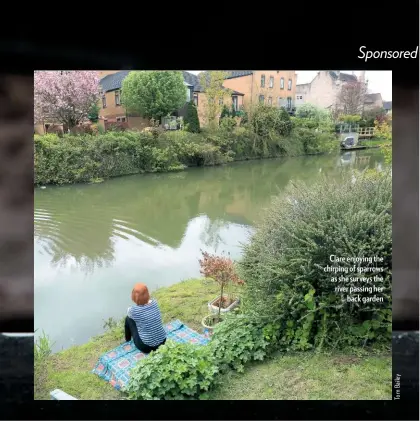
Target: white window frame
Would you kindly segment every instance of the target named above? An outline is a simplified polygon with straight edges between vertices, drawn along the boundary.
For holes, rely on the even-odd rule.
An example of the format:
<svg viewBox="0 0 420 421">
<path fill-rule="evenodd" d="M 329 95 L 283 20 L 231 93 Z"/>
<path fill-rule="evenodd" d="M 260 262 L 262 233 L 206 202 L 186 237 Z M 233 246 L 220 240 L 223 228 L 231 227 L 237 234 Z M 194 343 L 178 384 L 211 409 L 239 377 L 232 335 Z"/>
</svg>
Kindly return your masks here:
<svg viewBox="0 0 420 421">
<path fill-rule="evenodd" d="M 120 123 L 122 123 L 126 122 L 126 117 L 124 116 L 120 116 L 122 117 L 116 117 L 116 121 Z"/>
<path fill-rule="evenodd" d="M 284 77 L 281 77 L 280 80 L 280 89 L 282 89 L 283 91 L 284 87 Z"/>
<path fill-rule="evenodd" d="M 269 88 L 273 88 L 274 86 L 274 78 L 275 77 L 271 76 L 269 78 Z"/>
<path fill-rule="evenodd" d="M 238 97 L 239 96 L 236 95 L 232 96 L 232 102 L 234 106 L 235 111 L 238 111 L 239 107 L 239 104 Z"/>
<path fill-rule="evenodd" d="M 288 79 L 288 90 L 292 90 L 292 79 Z"/>
</svg>

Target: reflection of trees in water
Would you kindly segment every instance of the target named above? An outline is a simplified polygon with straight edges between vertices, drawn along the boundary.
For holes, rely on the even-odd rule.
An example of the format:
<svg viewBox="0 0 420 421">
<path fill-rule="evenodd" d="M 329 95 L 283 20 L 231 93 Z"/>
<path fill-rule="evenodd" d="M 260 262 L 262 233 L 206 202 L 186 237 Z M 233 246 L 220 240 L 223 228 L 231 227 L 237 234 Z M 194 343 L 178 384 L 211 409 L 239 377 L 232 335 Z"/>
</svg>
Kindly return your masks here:
<svg viewBox="0 0 420 421">
<path fill-rule="evenodd" d="M 200 239 L 208 248 L 213 248 L 216 253 L 220 244 L 226 244 L 220 235 L 221 228 L 228 228 L 229 223 L 221 219 L 211 220 L 210 218 L 206 218 L 205 227 L 200 235 Z"/>
<path fill-rule="evenodd" d="M 155 241 L 173 248 L 180 246 L 190 220 L 204 213 L 209 219 L 201 239 L 208 247 L 221 248 L 220 230 L 231 222 L 251 225 L 259 218 L 262 209 L 268 207 L 273 196 L 281 193 L 292 178 L 310 182 L 319 175 L 322 167 L 322 174 L 333 177 L 340 173 L 339 155 L 321 156 L 237 163 L 230 166 L 188 170 L 182 173 L 135 176 L 113 179 L 97 185 L 79 185 L 37 190 L 35 196 L 35 234 L 38 239 L 46 240 L 45 245 L 51 256 L 52 264 L 60 267 L 70 265 L 72 261 L 86 272 L 102 266 L 110 266 L 114 259 L 116 238 L 122 241 L 131 241 L 135 239 L 155 245 Z M 373 166 L 379 161 L 373 156 L 368 165 Z"/>
</svg>

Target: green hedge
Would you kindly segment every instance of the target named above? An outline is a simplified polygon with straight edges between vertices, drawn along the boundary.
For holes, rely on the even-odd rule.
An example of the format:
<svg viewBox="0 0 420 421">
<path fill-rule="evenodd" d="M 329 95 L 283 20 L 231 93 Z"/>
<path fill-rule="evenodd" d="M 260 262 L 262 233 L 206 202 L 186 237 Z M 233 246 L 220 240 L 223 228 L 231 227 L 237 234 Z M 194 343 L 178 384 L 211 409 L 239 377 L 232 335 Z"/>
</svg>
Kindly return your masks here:
<svg viewBox="0 0 420 421">
<path fill-rule="evenodd" d="M 185 131 L 178 131 L 145 133 L 136 131 L 111 131 L 95 135 L 66 135 L 59 137 L 53 134 L 42 136 L 34 135 L 34 146 L 35 184 L 39 185 L 90 182 L 117 176 L 149 172 L 164 172 L 178 170 L 192 166 L 220 165 L 235 160 L 301 155 L 307 153 L 317 153 L 327 151 L 325 138 L 332 139 L 332 134 L 311 132 L 307 133 L 292 132 L 286 136 L 273 129 L 265 132 L 264 136 L 258 135 L 249 123 L 247 125 L 233 128 L 225 124 L 217 130 L 210 131 L 203 129 L 201 133 L 193 133 Z"/>
<path fill-rule="evenodd" d="M 249 312 L 270 319 L 273 326 L 282 335 L 278 338 L 281 349 L 303 350 L 315 347 L 361 346 L 374 342 L 386 342 L 390 340 L 391 324 L 392 226 L 392 179 L 389 173 L 368 172 L 361 175 L 341 180 L 325 180 L 310 184 L 294 183 L 284 195 L 277 197 L 263 219 L 251 241 L 245 248 L 243 259 L 240 263 L 241 277 L 246 280 L 246 292 L 244 302 Z M 344 258 L 358 256 L 372 257 L 377 256 L 384 258 L 384 262 L 376 265 L 386 268 L 381 275 L 384 279 L 383 283 L 375 284 L 385 288 L 379 293 L 359 292 L 361 297 L 376 295 L 383 298 L 384 302 L 348 303 L 345 294 L 337 293 L 334 287 L 353 285 L 331 282 L 334 273 L 324 271 L 325 266 L 335 266 L 328 257 L 333 254 Z M 345 263 L 340 266 L 351 266 Z M 367 267 L 366 263 L 359 266 Z"/>
</svg>

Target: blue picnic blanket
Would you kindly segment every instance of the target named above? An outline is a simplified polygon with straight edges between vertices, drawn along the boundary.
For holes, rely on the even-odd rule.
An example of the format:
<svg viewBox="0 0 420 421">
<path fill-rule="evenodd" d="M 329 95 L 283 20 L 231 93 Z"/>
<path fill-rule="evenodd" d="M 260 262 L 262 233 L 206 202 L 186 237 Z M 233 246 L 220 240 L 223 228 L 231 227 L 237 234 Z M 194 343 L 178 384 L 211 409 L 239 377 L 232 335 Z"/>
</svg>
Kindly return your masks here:
<svg viewBox="0 0 420 421">
<path fill-rule="evenodd" d="M 115 389 L 120 390 L 128 384 L 130 370 L 132 369 L 139 360 L 147 356 L 136 348 L 133 341 L 126 342 L 107 352 L 101 356 L 92 372 L 111 384 Z M 175 320 L 163 326 L 167 334 L 167 340 L 172 340 L 181 343 L 185 343 L 189 342 L 199 345 L 204 345 L 209 342 L 209 338 L 198 333 L 182 323 L 180 320 Z"/>
</svg>

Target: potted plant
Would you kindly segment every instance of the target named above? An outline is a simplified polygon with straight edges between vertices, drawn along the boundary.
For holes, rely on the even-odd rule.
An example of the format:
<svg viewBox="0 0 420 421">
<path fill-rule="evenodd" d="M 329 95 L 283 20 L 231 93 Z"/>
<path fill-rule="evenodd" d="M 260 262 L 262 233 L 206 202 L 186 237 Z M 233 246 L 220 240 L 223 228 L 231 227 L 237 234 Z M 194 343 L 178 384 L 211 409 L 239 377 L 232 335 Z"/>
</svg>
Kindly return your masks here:
<svg viewBox="0 0 420 421">
<path fill-rule="evenodd" d="M 202 257 L 199 261 L 201 269 L 201 274 L 207 278 L 211 278 L 219 284 L 220 288 L 220 294 L 208 303 L 210 314 L 203 318 L 202 323 L 205 333 L 211 334 L 215 325 L 222 320 L 221 315 L 230 311 L 237 307 L 240 301 L 238 297 L 233 293 L 233 285 L 241 285 L 245 282 L 240 279 L 236 273 L 233 261 L 228 257 L 212 255 L 206 252 L 202 252 Z"/>
</svg>

